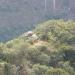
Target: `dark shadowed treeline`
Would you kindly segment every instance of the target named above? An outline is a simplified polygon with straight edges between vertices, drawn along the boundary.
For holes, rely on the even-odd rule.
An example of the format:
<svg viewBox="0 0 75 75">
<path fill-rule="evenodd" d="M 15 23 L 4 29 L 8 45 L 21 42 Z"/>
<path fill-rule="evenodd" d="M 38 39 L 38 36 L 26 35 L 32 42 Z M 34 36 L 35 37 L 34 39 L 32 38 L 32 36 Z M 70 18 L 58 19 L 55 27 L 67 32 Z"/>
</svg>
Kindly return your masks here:
<svg viewBox="0 0 75 75">
<path fill-rule="evenodd" d="M 36 24 L 41 23 L 47 20 L 52 19 L 63 19 L 67 20 L 68 19 L 73 19 L 74 21 L 75 17 L 75 0 L 0 0 L 0 41 L 7 41 L 14 38 L 18 36 L 26 31 L 33 29 L 36 25 Z"/>
</svg>

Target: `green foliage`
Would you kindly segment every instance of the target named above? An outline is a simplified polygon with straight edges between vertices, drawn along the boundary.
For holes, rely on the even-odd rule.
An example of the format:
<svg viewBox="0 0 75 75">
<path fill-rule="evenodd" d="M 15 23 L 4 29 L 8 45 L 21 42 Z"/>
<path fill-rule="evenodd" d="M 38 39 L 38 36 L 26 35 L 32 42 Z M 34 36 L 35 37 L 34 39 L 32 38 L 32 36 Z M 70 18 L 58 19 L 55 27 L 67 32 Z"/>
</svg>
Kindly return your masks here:
<svg viewBox="0 0 75 75">
<path fill-rule="evenodd" d="M 32 68 L 35 74 L 36 75 L 44 75 L 45 73 L 49 68 L 45 65 L 36 64 L 32 66 L 34 67 Z"/>
<path fill-rule="evenodd" d="M 60 62 L 59 61 L 58 66 L 63 69 L 71 75 L 75 75 L 74 69 L 70 64 L 69 62 Z"/>
<path fill-rule="evenodd" d="M 5 75 L 17 75 L 17 69 L 15 65 L 13 65 L 6 63 L 5 65 L 5 69 L 4 72 L 5 70 Z"/>
<path fill-rule="evenodd" d="M 34 31 L 34 33 L 40 38 L 36 41 L 38 42 L 33 42 L 31 39 L 27 38 L 24 36 L 20 36 L 20 37 L 10 41 L 6 42 L 5 44 L 1 43 L 0 44 L 0 75 L 75 75 L 75 22 L 71 21 L 56 20 L 53 20 L 49 21 L 38 26 Z"/>
<path fill-rule="evenodd" d="M 71 75 L 69 73 L 64 70 L 59 68 L 54 68 L 56 69 L 53 68 L 51 69 L 50 69 L 44 74 L 47 75 Z"/>
<path fill-rule="evenodd" d="M 4 75 L 5 74 L 4 71 L 4 66 L 5 62 L 0 62 L 0 75 Z"/>
</svg>

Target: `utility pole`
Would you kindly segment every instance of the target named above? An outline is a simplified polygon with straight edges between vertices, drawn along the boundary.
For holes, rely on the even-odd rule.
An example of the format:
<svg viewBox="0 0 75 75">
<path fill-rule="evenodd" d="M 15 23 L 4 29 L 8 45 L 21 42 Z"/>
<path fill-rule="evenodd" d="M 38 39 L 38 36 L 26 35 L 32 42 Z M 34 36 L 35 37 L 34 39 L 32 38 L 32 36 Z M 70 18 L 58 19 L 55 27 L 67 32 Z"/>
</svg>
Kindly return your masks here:
<svg viewBox="0 0 75 75">
<path fill-rule="evenodd" d="M 53 0 L 53 10 L 55 14 L 56 6 L 56 0 Z"/>
<path fill-rule="evenodd" d="M 44 7 L 45 5 L 45 12 L 47 8 L 47 0 L 44 0 L 44 5 L 45 3 Z"/>
</svg>

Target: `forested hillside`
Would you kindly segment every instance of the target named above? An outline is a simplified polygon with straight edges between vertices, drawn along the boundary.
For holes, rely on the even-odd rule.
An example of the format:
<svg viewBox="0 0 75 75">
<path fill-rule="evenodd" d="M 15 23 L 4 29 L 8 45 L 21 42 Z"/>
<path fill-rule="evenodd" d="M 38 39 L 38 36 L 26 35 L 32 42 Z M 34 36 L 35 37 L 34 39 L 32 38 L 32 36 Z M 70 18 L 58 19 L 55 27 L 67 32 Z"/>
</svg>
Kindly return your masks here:
<svg viewBox="0 0 75 75">
<path fill-rule="evenodd" d="M 19 37 L 9 41 L 5 43 L 0 43 L 0 75 L 75 75 L 75 22 L 73 21 L 54 20 L 49 20 L 51 21 L 48 21 L 44 23 L 40 24 L 37 26 L 36 27 L 31 33 L 31 30 L 29 35 L 26 34 L 28 33 L 25 33 L 20 36 Z M 32 32 L 32 36 L 31 34 Z"/>
<path fill-rule="evenodd" d="M 0 0 L 0 41 L 7 41 L 16 37 L 29 30 L 31 30 L 39 23 L 41 23 L 50 19 L 71 19 L 75 20 L 75 0 Z"/>
</svg>

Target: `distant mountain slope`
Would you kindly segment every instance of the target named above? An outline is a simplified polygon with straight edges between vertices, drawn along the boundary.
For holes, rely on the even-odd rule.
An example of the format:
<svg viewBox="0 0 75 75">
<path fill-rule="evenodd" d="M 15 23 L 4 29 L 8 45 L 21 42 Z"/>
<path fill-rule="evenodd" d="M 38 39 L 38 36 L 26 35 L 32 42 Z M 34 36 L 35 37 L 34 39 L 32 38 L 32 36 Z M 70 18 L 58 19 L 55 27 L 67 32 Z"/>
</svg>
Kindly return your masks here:
<svg viewBox="0 0 75 75">
<path fill-rule="evenodd" d="M 75 0 L 55 0 L 55 3 L 54 0 L 46 0 L 46 3 L 45 0 L 0 0 L 0 41 L 5 41 L 13 38 L 19 36 L 19 34 L 20 34 L 28 30 L 33 29 L 36 24 L 43 22 L 50 19 L 61 19 L 59 18 L 64 19 L 62 18 L 67 19 L 74 19 L 75 17 L 75 7 L 74 9 L 75 4 Z"/>
<path fill-rule="evenodd" d="M 0 43 L 0 75 L 57 75 L 55 74 L 60 75 L 75 75 L 75 22 L 73 21 L 54 20 L 49 20 L 51 21 L 48 21 L 38 25 L 35 29 L 36 30 L 30 31 L 28 32 L 23 34 L 19 37 L 9 41 L 3 44 L 4 43 Z M 35 37 L 37 36 L 38 38 Z"/>
</svg>

